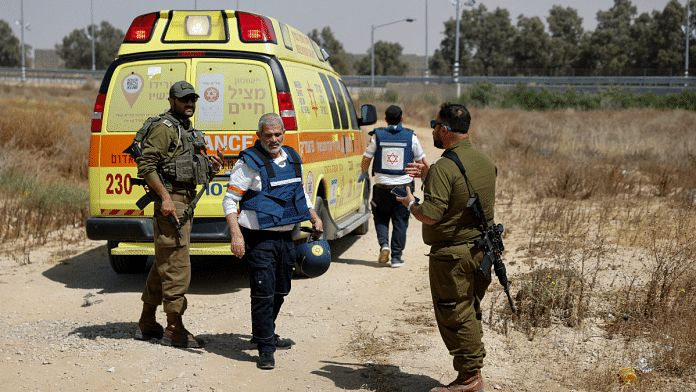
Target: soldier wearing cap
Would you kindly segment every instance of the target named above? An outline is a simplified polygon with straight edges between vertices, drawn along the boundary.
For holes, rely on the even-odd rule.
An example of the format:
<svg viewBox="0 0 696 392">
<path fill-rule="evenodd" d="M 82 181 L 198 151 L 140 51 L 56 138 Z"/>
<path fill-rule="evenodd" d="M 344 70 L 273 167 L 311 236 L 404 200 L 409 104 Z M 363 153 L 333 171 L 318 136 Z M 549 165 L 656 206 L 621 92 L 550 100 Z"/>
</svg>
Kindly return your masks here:
<svg viewBox="0 0 696 392">
<path fill-rule="evenodd" d="M 413 131 L 402 126 L 403 117 L 401 108 L 395 105 L 390 105 L 385 113 L 386 128 L 377 128 L 369 133 L 372 137 L 363 157 L 361 165 L 362 173 L 357 182 L 361 182 L 368 177 L 368 170 L 372 159 L 376 157 L 373 167 L 375 182 L 371 204 L 375 228 L 380 248 L 378 262 L 385 263 L 389 260 L 391 252 L 391 266 L 395 269 L 404 265 L 402 256 L 405 245 L 410 213 L 406 207 L 396 200 L 391 190 L 396 187 L 404 188 L 410 187 L 413 192 L 413 180 L 405 171 L 409 163 L 415 162 L 425 164 L 425 154 L 418 139 Z M 390 220 L 393 228 L 391 242 L 389 238 L 389 226 Z"/>
<path fill-rule="evenodd" d="M 136 335 L 137 340 L 162 339 L 162 344 L 183 347 L 201 347 L 203 343 L 184 328 L 182 317 L 187 307 L 186 294 L 190 285 L 191 273 L 189 250 L 192 216 L 180 229 L 182 239 L 169 219 L 170 213 L 178 221 L 182 218 L 185 210 L 196 195 L 196 173 L 188 176 L 177 175 L 176 168 L 190 159 L 190 167 L 201 167 L 202 175 L 211 177 L 218 172 L 222 164 L 222 153 L 218 150 L 217 155 L 207 156 L 203 136 L 200 131 L 194 129 L 190 120 L 195 111 L 196 102 L 199 96 L 192 85 L 185 81 L 178 81 L 171 86 L 169 93 L 170 110 L 160 115 L 158 120 L 153 122 L 142 145 L 142 156 L 137 159 L 138 177 L 144 178 L 152 190 L 156 192 L 160 200 L 155 202 L 153 224 L 154 231 L 155 261 L 149 273 L 144 291 L 141 298 L 144 304 Z M 156 308 L 162 303 L 167 317 L 167 326 L 165 330 L 156 320 Z M 194 157 L 203 164 L 194 166 Z"/>
</svg>

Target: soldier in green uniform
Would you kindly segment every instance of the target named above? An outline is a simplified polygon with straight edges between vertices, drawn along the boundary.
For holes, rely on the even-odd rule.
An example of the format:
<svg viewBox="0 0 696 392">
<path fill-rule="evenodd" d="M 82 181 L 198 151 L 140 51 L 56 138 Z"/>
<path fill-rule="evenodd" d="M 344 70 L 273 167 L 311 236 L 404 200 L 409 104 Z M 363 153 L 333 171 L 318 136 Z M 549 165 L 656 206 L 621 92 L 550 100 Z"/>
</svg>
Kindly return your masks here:
<svg viewBox="0 0 696 392">
<path fill-rule="evenodd" d="M 190 118 L 194 113 L 198 95 L 191 84 L 184 80 L 171 85 L 169 96 L 170 110 L 160 115 L 158 120 L 153 122 L 142 145 L 142 156 L 137 159 L 139 177 L 144 178 L 149 186 L 160 198 L 155 202 L 153 223 L 154 229 L 155 261 L 149 273 L 142 297 L 143 308 L 135 338 L 143 340 L 162 337 L 162 344 L 183 347 L 201 347 L 203 343 L 184 328 L 182 317 L 187 307 L 186 294 L 190 285 L 191 273 L 189 246 L 192 221 L 192 216 L 180 227 L 181 237 L 168 217 L 172 214 L 177 221 L 183 218 L 184 212 L 196 195 L 197 185 L 207 182 L 205 177 L 212 178 L 222 165 L 222 154 L 219 150 L 217 155 L 207 156 L 203 134 L 193 128 Z M 166 330 L 156 320 L 156 309 L 162 303 L 168 320 Z"/>
<path fill-rule="evenodd" d="M 480 222 L 467 206 L 467 202 L 473 193 L 478 192 L 486 215 L 492 224 L 494 215 L 496 167 L 488 155 L 471 144 L 468 133 L 471 118 L 467 109 L 461 104 L 443 104 L 436 120 L 431 121 L 435 147 L 456 153 L 466 171 L 466 178 L 452 159 L 440 158 L 430 166 L 415 163 L 406 171 L 413 177 L 424 178 L 424 201 L 419 205 L 409 190 L 406 197 L 398 198 L 423 225 L 422 231 L 423 241 L 431 246 L 429 256 L 429 276 L 435 314 L 441 336 L 453 359 L 454 368 L 459 372 L 457 379 L 447 386 L 434 388 L 430 392 L 471 392 L 484 390 L 480 371 L 486 352 L 482 341 L 481 302 L 491 278 L 477 272 L 483 257 L 483 249 L 474 245 L 474 240 L 482 237 Z"/>
</svg>

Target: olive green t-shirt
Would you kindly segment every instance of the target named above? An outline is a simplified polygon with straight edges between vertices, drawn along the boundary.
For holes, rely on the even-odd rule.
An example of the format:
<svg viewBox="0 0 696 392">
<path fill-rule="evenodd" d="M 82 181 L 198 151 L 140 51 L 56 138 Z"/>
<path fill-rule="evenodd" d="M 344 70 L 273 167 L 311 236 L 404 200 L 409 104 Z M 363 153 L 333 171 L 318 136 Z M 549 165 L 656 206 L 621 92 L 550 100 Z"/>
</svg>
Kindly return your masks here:
<svg viewBox="0 0 696 392">
<path fill-rule="evenodd" d="M 422 224 L 422 234 L 424 243 L 432 246 L 431 253 L 448 252 L 446 248 L 455 248 L 474 239 L 480 238 L 481 232 L 481 224 L 467 204 L 470 197 L 473 193 L 478 193 L 488 222 L 492 224 L 494 218 L 495 186 L 497 170 L 495 165 L 487 154 L 471 144 L 470 139 L 463 139 L 442 154 L 452 150 L 456 153 L 465 168 L 468 184 L 455 162 L 450 159 L 442 157 L 431 165 L 424 183 L 424 201 L 418 208 L 419 212 L 436 221 L 434 225 Z"/>
</svg>

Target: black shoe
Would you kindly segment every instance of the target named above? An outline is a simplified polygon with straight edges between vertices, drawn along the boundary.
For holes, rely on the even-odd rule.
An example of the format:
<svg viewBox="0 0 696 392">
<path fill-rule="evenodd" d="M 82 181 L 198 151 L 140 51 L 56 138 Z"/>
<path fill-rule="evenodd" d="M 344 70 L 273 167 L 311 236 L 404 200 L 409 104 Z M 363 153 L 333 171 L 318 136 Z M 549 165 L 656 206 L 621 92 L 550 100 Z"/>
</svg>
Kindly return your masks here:
<svg viewBox="0 0 696 392">
<path fill-rule="evenodd" d="M 273 369 L 275 366 L 274 356 L 273 352 L 260 352 L 259 355 L 257 363 L 257 367 L 261 369 Z"/>
<path fill-rule="evenodd" d="M 296 343 L 293 340 L 280 338 L 279 335 L 274 335 L 274 342 L 276 349 L 284 350 L 289 349 Z M 258 343 L 255 337 L 252 337 L 250 341 L 254 349 L 257 348 L 257 343 Z"/>
</svg>

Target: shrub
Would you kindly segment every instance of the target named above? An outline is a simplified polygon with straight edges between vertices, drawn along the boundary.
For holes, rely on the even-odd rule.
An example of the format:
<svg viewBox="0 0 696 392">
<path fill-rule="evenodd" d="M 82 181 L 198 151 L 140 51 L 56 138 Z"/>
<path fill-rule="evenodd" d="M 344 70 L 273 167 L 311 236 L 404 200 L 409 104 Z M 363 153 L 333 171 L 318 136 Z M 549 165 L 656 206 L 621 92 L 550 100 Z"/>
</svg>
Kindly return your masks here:
<svg viewBox="0 0 696 392">
<path fill-rule="evenodd" d="M 491 106 L 491 104 L 497 101 L 499 93 L 495 85 L 487 81 L 482 81 L 478 82 L 473 82 L 471 89 L 468 93 L 468 99 L 474 106 L 478 107 L 482 107 Z"/>
<path fill-rule="evenodd" d="M 385 102 L 389 102 L 394 103 L 398 101 L 399 99 L 399 93 L 396 91 L 391 89 L 387 89 L 381 96 L 380 94 L 379 100 Z"/>
</svg>

